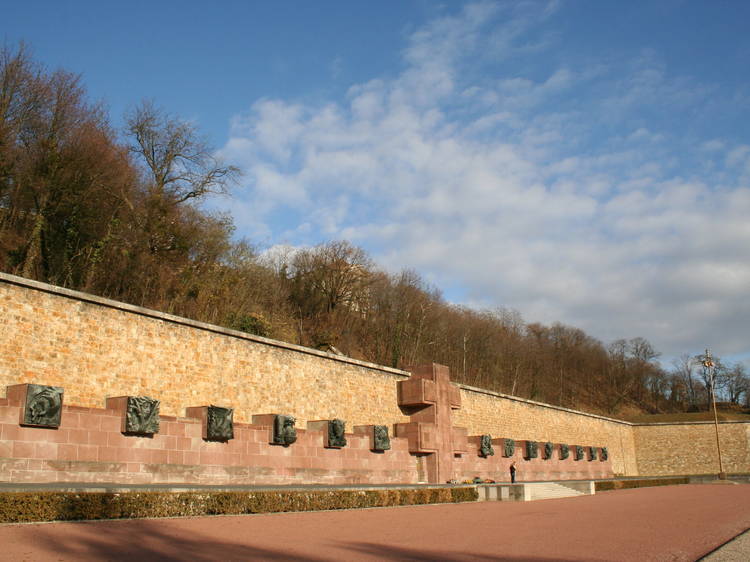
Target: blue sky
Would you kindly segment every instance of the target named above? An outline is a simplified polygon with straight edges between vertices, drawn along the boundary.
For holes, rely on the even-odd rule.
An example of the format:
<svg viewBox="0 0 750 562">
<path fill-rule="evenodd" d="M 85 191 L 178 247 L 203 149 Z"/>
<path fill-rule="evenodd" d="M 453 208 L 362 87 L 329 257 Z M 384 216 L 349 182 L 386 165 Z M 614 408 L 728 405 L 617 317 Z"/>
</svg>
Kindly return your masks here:
<svg viewBox="0 0 750 562">
<path fill-rule="evenodd" d="M 116 126 L 127 107 L 146 97 L 200 126 L 223 157 L 244 169 L 244 178 L 231 200 L 214 200 L 211 206 L 232 212 L 240 234 L 265 247 L 310 245 L 342 237 L 367 249 L 385 269 L 412 268 L 444 290 L 447 299 L 477 307 L 507 307 L 519 310 L 527 321 L 562 322 L 580 327 L 606 342 L 623 337 L 645 336 L 668 358 L 708 347 L 731 359 L 750 359 L 748 287 L 750 283 L 750 43 L 750 2 L 659 1 L 461 2 L 224 2 L 211 6 L 203 2 L 30 2 L 4 7 L 0 30 L 8 44 L 24 39 L 42 63 L 80 73 L 93 98 L 106 101 Z"/>
</svg>

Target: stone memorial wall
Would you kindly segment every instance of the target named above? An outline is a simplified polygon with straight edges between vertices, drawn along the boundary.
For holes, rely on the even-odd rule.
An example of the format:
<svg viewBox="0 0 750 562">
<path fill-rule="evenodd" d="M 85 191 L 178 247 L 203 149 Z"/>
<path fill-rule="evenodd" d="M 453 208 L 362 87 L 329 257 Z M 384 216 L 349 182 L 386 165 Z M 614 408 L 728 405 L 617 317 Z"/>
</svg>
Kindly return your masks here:
<svg viewBox="0 0 750 562">
<path fill-rule="evenodd" d="M 509 464 L 515 460 L 520 480 L 598 478 L 620 475 L 661 474 L 652 445 L 660 438 L 628 423 L 451 383 L 447 368 L 431 364 L 406 372 L 208 325 L 0 273 L 0 388 L 9 387 L 6 399 L 0 399 L 0 481 L 246 484 L 322 483 L 408 483 L 474 479 L 509 480 Z M 748 443 L 736 443 L 736 466 L 747 462 Z"/>
</svg>

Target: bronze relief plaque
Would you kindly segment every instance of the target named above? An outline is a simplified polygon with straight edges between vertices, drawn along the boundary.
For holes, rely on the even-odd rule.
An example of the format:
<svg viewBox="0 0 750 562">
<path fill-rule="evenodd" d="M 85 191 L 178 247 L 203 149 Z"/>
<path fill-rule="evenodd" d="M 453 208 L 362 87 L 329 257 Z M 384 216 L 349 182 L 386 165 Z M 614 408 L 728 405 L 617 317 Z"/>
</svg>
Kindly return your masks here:
<svg viewBox="0 0 750 562">
<path fill-rule="evenodd" d="M 63 398 L 63 388 L 59 387 L 31 384 L 27 385 L 25 406 L 23 418 L 23 425 L 27 425 L 39 427 L 58 428 L 61 422 L 61 417 Z"/>
<path fill-rule="evenodd" d="M 383 451 L 390 450 L 391 448 L 390 438 L 388 430 L 388 426 L 384 425 L 373 425 L 373 450 L 378 451 Z"/>
<path fill-rule="evenodd" d="M 233 429 L 233 409 L 210 405 L 207 409 L 206 418 L 206 439 L 212 441 L 227 441 L 234 438 Z"/>
<path fill-rule="evenodd" d="M 296 420 L 293 416 L 285 415 L 275 415 L 274 422 L 273 439 L 272 443 L 287 446 L 297 441 L 297 434 L 295 425 Z"/>
<path fill-rule="evenodd" d="M 486 458 L 495 454 L 492 444 L 492 438 L 490 434 L 485 434 L 481 436 L 480 445 L 480 456 Z"/>
<path fill-rule="evenodd" d="M 129 396 L 127 401 L 127 405 L 125 423 L 125 433 L 135 435 L 152 435 L 159 432 L 159 421 L 160 401 L 144 396 L 139 397 Z"/>
</svg>

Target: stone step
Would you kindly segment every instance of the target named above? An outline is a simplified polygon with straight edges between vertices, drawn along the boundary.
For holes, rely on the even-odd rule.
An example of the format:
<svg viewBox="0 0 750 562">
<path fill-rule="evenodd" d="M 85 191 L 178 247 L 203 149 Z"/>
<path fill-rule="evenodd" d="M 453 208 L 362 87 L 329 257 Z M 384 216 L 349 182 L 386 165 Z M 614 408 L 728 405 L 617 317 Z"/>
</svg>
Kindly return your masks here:
<svg viewBox="0 0 750 562">
<path fill-rule="evenodd" d="M 531 484 L 527 484 L 529 501 L 578 496 L 583 494 L 583 492 L 555 483 L 533 483 Z"/>
<path fill-rule="evenodd" d="M 593 495 L 595 491 L 593 482 L 589 481 L 561 482 L 538 482 L 507 484 L 494 484 L 478 485 L 479 501 L 530 501 L 559 498 L 572 497 L 583 495 Z"/>
</svg>

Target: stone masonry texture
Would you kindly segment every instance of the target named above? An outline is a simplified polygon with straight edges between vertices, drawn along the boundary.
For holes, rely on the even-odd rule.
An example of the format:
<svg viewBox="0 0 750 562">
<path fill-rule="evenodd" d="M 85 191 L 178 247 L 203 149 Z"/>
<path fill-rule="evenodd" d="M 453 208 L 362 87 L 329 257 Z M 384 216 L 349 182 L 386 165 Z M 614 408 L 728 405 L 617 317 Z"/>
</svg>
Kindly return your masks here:
<svg viewBox="0 0 750 562">
<path fill-rule="evenodd" d="M 717 474 L 719 470 L 718 452 L 716 440 L 716 428 L 713 422 L 699 422 L 695 423 L 638 425 L 633 428 L 638 455 L 637 460 L 639 473 L 649 475 L 694 474 Z M 724 471 L 728 473 L 750 473 L 750 424 L 743 422 L 720 422 L 719 433 Z"/>
<path fill-rule="evenodd" d="M 231 483 L 358 482 L 415 482 L 423 479 L 423 458 L 407 453 L 405 441 L 394 437 L 394 450 L 378 456 L 367 448 L 365 437 L 352 436 L 353 449 L 317 451 L 318 431 L 304 431 L 309 420 L 345 419 L 348 434 L 356 426 L 408 423 L 409 417 L 398 405 L 397 383 L 410 377 L 406 372 L 253 336 L 0 273 L 0 396 L 5 387 L 25 383 L 59 386 L 65 389 L 63 425 L 56 431 L 18 426 L 18 405 L 0 398 L 0 480 L 62 481 L 63 476 L 82 481 L 113 481 L 112 474 L 133 473 L 126 481 Z M 609 448 L 609 461 L 584 461 L 572 470 L 561 462 L 516 461 L 541 477 L 569 472 L 568 477 L 601 477 L 611 473 L 628 476 L 716 472 L 709 462 L 715 448 L 711 426 L 685 424 L 642 426 L 464 386 L 460 387 L 462 407 L 452 413 L 454 426 L 467 428 L 472 444 L 480 434 L 516 439 L 519 447 L 527 440 Z M 105 399 L 118 396 L 148 396 L 160 400 L 163 430 L 152 439 L 122 436 L 113 424 L 122 422 L 114 411 L 105 409 Z M 199 422 L 184 416 L 187 408 L 211 405 L 232 407 L 239 437 L 225 444 L 174 440 L 196 438 Z M 722 442 L 729 472 L 750 472 L 750 424 L 722 424 Z M 268 429 L 251 424 L 254 414 L 286 413 L 297 418 L 300 440 L 289 448 L 266 445 Z M 503 475 L 511 459 L 503 459 L 496 440 L 496 456 L 490 459 L 478 458 L 473 444 L 456 466 L 462 475 Z M 332 457 L 325 463 L 311 460 L 319 455 Z"/>
</svg>

